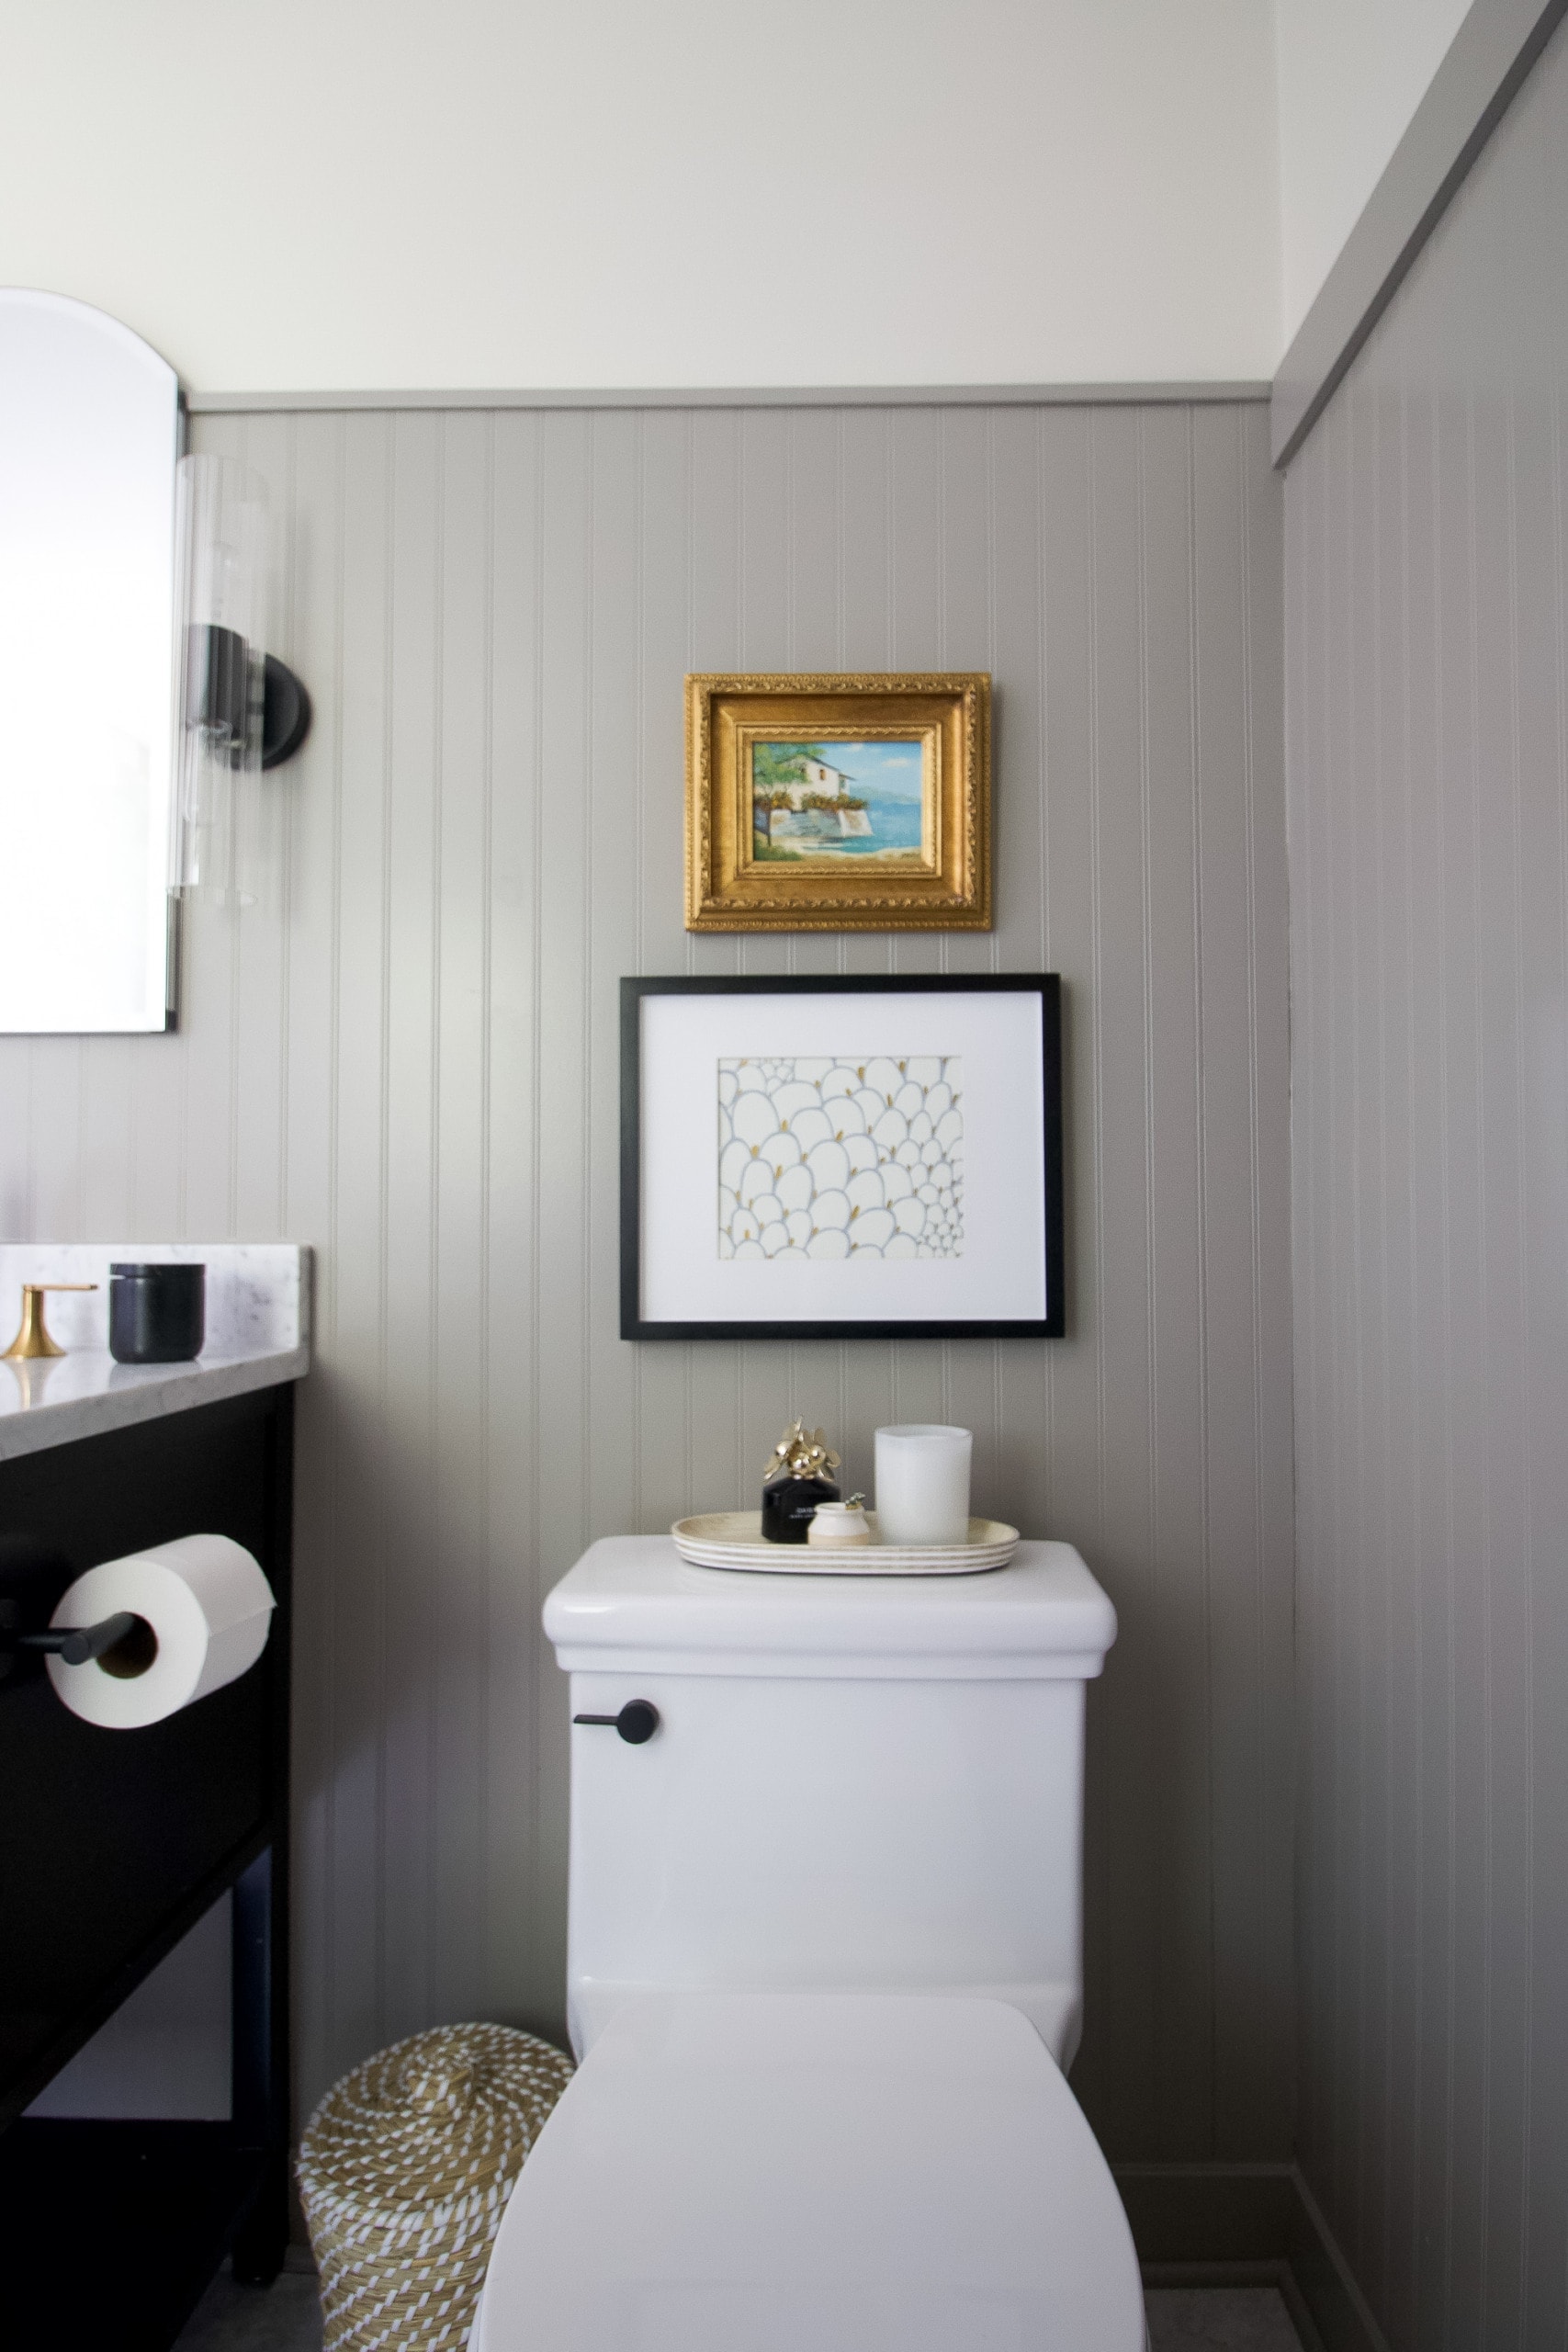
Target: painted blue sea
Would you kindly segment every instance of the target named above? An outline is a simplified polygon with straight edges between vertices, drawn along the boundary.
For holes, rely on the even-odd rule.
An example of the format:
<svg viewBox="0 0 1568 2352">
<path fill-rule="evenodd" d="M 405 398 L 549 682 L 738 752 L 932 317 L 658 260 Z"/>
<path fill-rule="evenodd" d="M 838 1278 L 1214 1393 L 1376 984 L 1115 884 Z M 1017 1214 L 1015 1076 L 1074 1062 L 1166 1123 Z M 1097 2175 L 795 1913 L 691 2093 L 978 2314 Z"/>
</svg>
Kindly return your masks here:
<svg viewBox="0 0 1568 2352">
<path fill-rule="evenodd" d="M 866 809 L 874 830 L 868 836 L 849 837 L 833 845 L 836 854 L 873 854 L 893 849 L 919 849 L 921 840 L 922 808 L 919 800 L 903 797 L 890 798 L 865 792 Z"/>
</svg>

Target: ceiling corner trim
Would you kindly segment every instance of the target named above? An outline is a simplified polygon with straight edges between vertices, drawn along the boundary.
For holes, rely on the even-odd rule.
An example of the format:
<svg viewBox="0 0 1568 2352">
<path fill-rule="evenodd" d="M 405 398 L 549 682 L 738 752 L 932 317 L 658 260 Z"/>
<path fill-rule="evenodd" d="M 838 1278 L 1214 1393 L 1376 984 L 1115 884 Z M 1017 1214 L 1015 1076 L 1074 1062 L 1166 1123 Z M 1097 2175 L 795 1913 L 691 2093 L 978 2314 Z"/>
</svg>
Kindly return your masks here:
<svg viewBox="0 0 1568 2352">
<path fill-rule="evenodd" d="M 1568 10 L 1566 0 L 1475 0 L 1272 380 L 1269 432 L 1274 466 L 1286 468 L 1304 442 Z"/>
<path fill-rule="evenodd" d="M 594 410 L 862 407 L 1006 407 L 1190 405 L 1257 403 L 1269 400 L 1271 388 L 1267 380 L 1203 380 L 910 386 L 549 389 L 207 391 L 185 389 L 181 397 L 190 414 L 432 410 Z"/>
</svg>

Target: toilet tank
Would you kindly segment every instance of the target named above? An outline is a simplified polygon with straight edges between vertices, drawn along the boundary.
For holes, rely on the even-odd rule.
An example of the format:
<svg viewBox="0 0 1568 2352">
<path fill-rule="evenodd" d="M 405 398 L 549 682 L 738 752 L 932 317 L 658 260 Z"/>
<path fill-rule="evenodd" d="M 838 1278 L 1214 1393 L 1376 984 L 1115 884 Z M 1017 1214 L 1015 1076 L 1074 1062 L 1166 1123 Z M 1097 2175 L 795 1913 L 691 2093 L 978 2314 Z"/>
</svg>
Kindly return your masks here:
<svg viewBox="0 0 1568 2352">
<path fill-rule="evenodd" d="M 570 1680 L 571 1715 L 615 1716 L 634 1698 L 658 1709 L 658 1729 L 641 1745 L 624 1741 L 612 1724 L 572 1724 L 568 2022 L 580 2058 L 624 1998 L 652 1989 L 942 1992 L 998 1996 L 1026 2013 L 1065 2068 L 1077 2047 L 1081 2011 L 1081 1868 L 1084 1693 L 1116 1634 L 1114 1610 L 1073 1547 L 1026 1542 L 1007 1568 L 968 1577 L 916 1577 L 725 1572 L 685 1565 L 667 1536 L 601 1540 L 547 1596 L 543 1624 Z"/>
</svg>

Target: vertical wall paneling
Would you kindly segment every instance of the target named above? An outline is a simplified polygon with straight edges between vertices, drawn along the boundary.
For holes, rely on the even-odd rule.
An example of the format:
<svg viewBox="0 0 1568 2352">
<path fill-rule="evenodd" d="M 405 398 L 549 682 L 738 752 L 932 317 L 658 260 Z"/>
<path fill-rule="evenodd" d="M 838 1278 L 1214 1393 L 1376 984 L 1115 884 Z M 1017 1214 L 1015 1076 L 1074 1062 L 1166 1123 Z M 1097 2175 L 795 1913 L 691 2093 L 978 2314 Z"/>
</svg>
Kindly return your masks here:
<svg viewBox="0 0 1568 2352">
<path fill-rule="evenodd" d="M 1561 2346 L 1568 2318 L 1568 1816 L 1564 1814 L 1568 1485 L 1568 511 L 1562 436 L 1568 377 L 1568 43 L 1558 34 L 1290 470 L 1286 501 L 1289 826 L 1291 856 L 1300 1790 L 1301 2137 L 1305 2171 L 1395 2352 Z"/>
<path fill-rule="evenodd" d="M 153 1040 L 0 1040 L 0 1204 L 8 1234 L 289 1235 L 317 1247 L 317 1358 L 299 1412 L 297 2005 L 300 2108 L 363 2052 L 424 2022 L 481 2013 L 560 2029 L 566 1856 L 566 1692 L 536 1626 L 540 1598 L 590 1539 L 747 1496 L 783 1419 L 797 1411 L 831 1425 L 861 1481 L 879 1420 L 933 1417 L 971 1424 L 986 1507 L 1078 1544 L 1116 1600 L 1122 1633 L 1090 1710 L 1087 2036 L 1075 2079 L 1109 2148 L 1122 2158 L 1282 2158 L 1290 2148 L 1290 1338 L 1279 508 L 1261 406 L 308 413 L 198 419 L 195 438 L 263 468 L 279 524 L 280 649 L 311 687 L 316 724 L 301 760 L 272 778 L 279 887 L 237 921 L 199 910 L 188 928 L 181 1032 Z M 616 982 L 623 973 L 1042 968 L 1066 977 L 1071 1335 L 1062 1343 L 626 1346 L 616 1338 Z M 987 667 L 996 674 L 997 931 L 990 937 L 688 938 L 681 923 L 682 673 L 734 666 Z"/>
</svg>

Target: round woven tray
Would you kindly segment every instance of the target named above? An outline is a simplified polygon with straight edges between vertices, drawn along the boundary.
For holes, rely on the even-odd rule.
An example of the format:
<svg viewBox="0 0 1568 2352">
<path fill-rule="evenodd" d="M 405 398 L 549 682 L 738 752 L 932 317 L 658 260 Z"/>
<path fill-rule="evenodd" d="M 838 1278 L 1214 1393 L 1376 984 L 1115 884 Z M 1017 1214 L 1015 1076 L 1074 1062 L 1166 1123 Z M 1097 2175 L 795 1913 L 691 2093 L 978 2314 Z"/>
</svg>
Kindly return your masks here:
<svg viewBox="0 0 1568 2352">
<path fill-rule="evenodd" d="M 525 2158 L 573 2070 L 561 2052 L 526 2033 L 491 2024 L 439 2028 L 398 2042 L 351 2071 L 321 2101 L 305 2131 L 297 2165 L 299 2188 L 321 2283 L 325 2352 L 461 2352 L 468 2337 L 502 2209 Z"/>
</svg>

